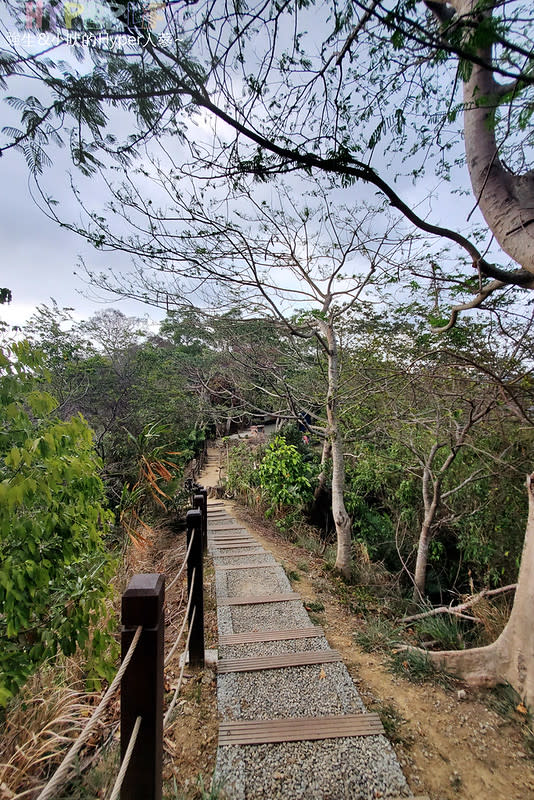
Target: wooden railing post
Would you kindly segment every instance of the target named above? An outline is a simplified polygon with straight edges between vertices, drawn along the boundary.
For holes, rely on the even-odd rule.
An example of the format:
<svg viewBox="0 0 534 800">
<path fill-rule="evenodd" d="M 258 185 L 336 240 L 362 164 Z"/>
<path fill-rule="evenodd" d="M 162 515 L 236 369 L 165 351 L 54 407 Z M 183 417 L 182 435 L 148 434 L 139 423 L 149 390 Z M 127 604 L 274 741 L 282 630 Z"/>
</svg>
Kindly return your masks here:
<svg viewBox="0 0 534 800">
<path fill-rule="evenodd" d="M 205 656 L 204 649 L 204 613 L 203 590 L 203 558 L 202 535 L 202 514 L 200 509 L 189 510 L 186 515 L 187 531 L 187 544 L 188 548 L 193 536 L 193 541 L 189 555 L 187 568 L 188 582 L 188 597 L 193 584 L 191 605 L 189 612 L 189 623 L 191 630 L 189 645 L 189 662 L 192 667 L 203 668 Z"/>
<path fill-rule="evenodd" d="M 202 488 L 193 497 L 193 508 L 201 510 L 202 526 L 201 524 L 202 532 L 202 547 L 204 555 L 207 551 L 207 490 Z"/>
<path fill-rule="evenodd" d="M 133 576 L 122 598 L 122 619 L 121 652 L 123 660 L 139 625 L 143 628 L 139 641 L 121 682 L 121 762 L 124 755 L 137 717 L 141 715 L 142 721 L 130 763 L 120 793 L 121 800 L 162 800 L 163 724 L 163 694 L 164 626 L 163 610 L 164 598 L 164 574 L 141 574 Z"/>
</svg>

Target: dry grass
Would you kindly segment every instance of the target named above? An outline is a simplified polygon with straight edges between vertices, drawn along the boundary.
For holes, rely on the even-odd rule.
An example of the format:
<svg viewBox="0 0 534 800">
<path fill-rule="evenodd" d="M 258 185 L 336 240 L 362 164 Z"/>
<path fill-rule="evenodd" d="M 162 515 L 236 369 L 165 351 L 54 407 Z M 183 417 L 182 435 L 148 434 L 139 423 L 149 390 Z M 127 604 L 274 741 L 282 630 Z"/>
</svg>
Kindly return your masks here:
<svg viewBox="0 0 534 800">
<path fill-rule="evenodd" d="M 498 600 L 493 600 L 483 597 L 472 607 L 471 612 L 482 622 L 477 627 L 477 645 L 489 644 L 496 640 L 504 628 L 510 616 L 513 598 L 513 594 L 509 597 L 499 597 Z"/>
<path fill-rule="evenodd" d="M 59 765 L 68 747 L 77 737 L 86 722 L 99 695 L 84 691 L 78 664 L 70 658 L 61 665 L 47 665 L 30 678 L 10 705 L 3 726 L 3 733 L 0 743 L 0 797 L 4 800 L 15 800 L 34 797 L 47 779 Z M 94 747 L 101 738 L 101 731 L 97 731 L 88 748 Z M 61 675 L 61 683 L 57 682 Z"/>
<path fill-rule="evenodd" d="M 101 693 L 89 693 L 84 688 L 84 654 L 80 653 L 72 658 L 59 657 L 54 663 L 46 664 L 30 678 L 8 707 L 0 741 L 0 800 L 33 800 L 56 770 L 72 743 L 78 736 L 100 699 Z M 113 597 L 109 604 L 109 611 L 117 620 L 118 631 L 120 597 L 132 574 L 162 572 L 170 582 L 182 564 L 185 551 L 185 536 L 162 524 L 151 527 L 150 542 L 142 546 L 129 546 L 114 581 Z M 119 717 L 119 699 L 117 694 L 81 755 L 78 772 L 90 766 L 89 775 L 85 774 L 78 788 L 74 787 L 75 796 L 93 798 L 103 796 L 100 789 L 95 788 L 98 781 L 108 782 L 110 775 L 97 776 L 99 769 L 96 762 L 101 759 L 99 749 L 104 741 L 109 738 Z M 166 638 L 169 642 L 176 633 L 175 629 L 183 614 L 184 584 L 182 579 L 167 597 L 167 623 Z M 105 760 L 117 754 L 107 754 Z M 117 770 L 112 768 L 112 779 Z M 110 772 L 104 765 L 103 772 Z"/>
</svg>

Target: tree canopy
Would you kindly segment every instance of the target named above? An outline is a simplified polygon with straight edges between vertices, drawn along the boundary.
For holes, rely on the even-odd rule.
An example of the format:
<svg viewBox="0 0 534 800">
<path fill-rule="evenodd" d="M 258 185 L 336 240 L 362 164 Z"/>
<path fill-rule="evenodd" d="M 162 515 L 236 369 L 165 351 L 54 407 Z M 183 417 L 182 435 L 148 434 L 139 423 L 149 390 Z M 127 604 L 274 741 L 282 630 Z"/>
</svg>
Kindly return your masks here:
<svg viewBox="0 0 534 800">
<path fill-rule="evenodd" d="M 124 165 L 156 141 L 170 159 L 169 179 L 179 175 L 231 181 L 247 174 L 262 182 L 281 173 L 322 173 L 335 185 L 371 187 L 395 213 L 426 234 L 451 244 L 455 260 L 440 266 L 440 279 L 461 282 L 460 308 L 480 305 L 495 291 L 511 285 L 532 288 L 534 267 L 531 232 L 530 119 L 532 111 L 532 8 L 524 2 L 508 0 L 497 5 L 488 1 L 418 2 L 407 0 L 389 3 L 257 2 L 248 4 L 167 2 L 150 17 L 147 4 L 138 0 L 117 11 L 117 4 L 101 3 L 98 16 L 79 3 L 76 17 L 71 4 L 24 3 L 8 0 L 17 21 L 31 33 L 50 33 L 50 44 L 35 54 L 35 41 L 27 47 L 3 27 L 7 48 L 1 53 L 0 67 L 5 83 L 27 76 L 40 85 L 29 97 L 9 100 L 22 122 L 3 130 L 7 137 L 2 149 L 21 148 L 35 173 L 44 169 L 50 144 L 68 139 L 74 163 L 87 175 L 114 158 Z M 425 173 L 457 181 L 457 163 L 466 161 L 471 176 L 473 204 L 480 206 L 489 230 L 501 247 L 495 262 L 484 239 L 469 225 L 465 231 L 442 225 L 435 211 L 411 202 L 408 177 L 428 195 Z M 59 60 L 71 41 L 77 41 L 80 64 Z M 123 137 L 125 111 L 135 125 Z M 516 263 L 510 270 L 507 255 Z"/>
</svg>

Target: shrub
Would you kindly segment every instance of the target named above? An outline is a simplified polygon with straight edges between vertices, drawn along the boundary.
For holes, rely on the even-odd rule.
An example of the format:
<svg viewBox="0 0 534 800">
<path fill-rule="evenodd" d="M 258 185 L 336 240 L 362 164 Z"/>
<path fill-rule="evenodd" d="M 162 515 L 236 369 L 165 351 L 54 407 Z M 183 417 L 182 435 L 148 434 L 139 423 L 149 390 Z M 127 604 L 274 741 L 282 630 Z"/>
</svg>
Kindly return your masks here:
<svg viewBox="0 0 534 800">
<path fill-rule="evenodd" d="M 271 504 L 271 513 L 291 505 L 301 507 L 312 499 L 312 490 L 313 466 L 305 461 L 295 446 L 287 443 L 283 437 L 277 435 L 268 445 L 259 469 L 260 486 Z"/>
<path fill-rule="evenodd" d="M 25 341 L 0 350 L 0 668 L 0 704 L 4 705 L 39 663 L 61 651 L 70 656 L 78 646 L 88 646 L 90 623 L 104 613 L 103 599 L 107 594 L 112 565 L 103 543 L 103 529 L 112 522 L 110 514 L 104 507 L 104 487 L 99 476 L 100 463 L 94 451 L 91 430 L 81 415 L 65 422 L 54 416 L 55 400 L 46 392 L 35 389 L 40 360 Z M 107 675 L 107 663 L 103 656 L 111 641 L 105 632 L 97 630 L 91 640 L 91 673 L 95 679 Z"/>
<path fill-rule="evenodd" d="M 229 492 L 239 497 L 245 498 L 251 502 L 258 496 L 260 483 L 259 470 L 260 464 L 263 454 L 263 447 L 252 447 L 246 442 L 239 442 L 230 448 L 228 452 L 228 459 L 226 485 Z"/>
</svg>

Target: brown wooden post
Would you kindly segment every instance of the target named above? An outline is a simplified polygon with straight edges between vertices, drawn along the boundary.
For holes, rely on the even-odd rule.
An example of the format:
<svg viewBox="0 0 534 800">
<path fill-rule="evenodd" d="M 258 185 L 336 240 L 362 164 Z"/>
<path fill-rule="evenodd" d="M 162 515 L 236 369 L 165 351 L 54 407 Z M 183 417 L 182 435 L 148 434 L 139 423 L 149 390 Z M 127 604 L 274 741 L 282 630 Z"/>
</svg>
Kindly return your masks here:
<svg viewBox="0 0 534 800">
<path fill-rule="evenodd" d="M 203 520 L 204 524 L 203 529 L 203 548 L 205 554 L 207 552 L 208 544 L 208 526 L 207 503 L 208 493 L 207 489 L 203 487 L 199 492 L 204 498 L 203 511 Z"/>
<path fill-rule="evenodd" d="M 134 653 L 121 682 L 121 761 L 124 756 L 137 717 L 142 716 L 140 729 L 120 794 L 121 800 L 162 800 L 163 724 L 163 693 L 164 625 L 163 609 L 164 599 L 164 574 L 141 574 L 133 576 L 122 598 L 122 619 L 121 654 L 124 659 L 138 626 L 142 625 L 143 629 Z"/>
<path fill-rule="evenodd" d="M 188 597 L 193 583 L 193 570 L 195 573 L 191 604 L 189 612 L 189 624 L 192 629 L 189 644 L 189 660 L 190 666 L 204 668 L 204 613 L 203 590 L 203 560 L 202 537 L 202 514 L 200 509 L 189 510 L 186 515 L 187 533 L 187 547 L 193 536 L 193 541 L 189 555 L 187 568 L 188 580 Z M 193 619 L 193 609 L 196 609 L 195 614 Z"/>
<path fill-rule="evenodd" d="M 201 526 L 202 530 L 201 534 L 202 536 L 202 547 L 204 555 L 207 551 L 207 490 L 202 488 L 193 497 L 193 509 L 200 509 L 201 513 L 202 522 Z"/>
</svg>

